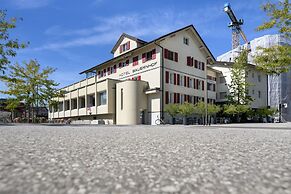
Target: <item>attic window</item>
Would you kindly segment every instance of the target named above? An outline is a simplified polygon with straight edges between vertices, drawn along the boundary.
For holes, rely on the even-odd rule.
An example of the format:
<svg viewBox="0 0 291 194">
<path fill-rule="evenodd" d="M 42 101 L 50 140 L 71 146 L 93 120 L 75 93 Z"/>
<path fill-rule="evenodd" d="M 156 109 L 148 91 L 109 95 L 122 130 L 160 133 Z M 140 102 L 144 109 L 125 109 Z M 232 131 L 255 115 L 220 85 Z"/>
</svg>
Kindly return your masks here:
<svg viewBox="0 0 291 194">
<path fill-rule="evenodd" d="M 189 39 L 185 37 L 183 39 L 183 43 L 187 45 L 189 45 Z"/>
<path fill-rule="evenodd" d="M 127 42 L 127 43 L 120 45 L 120 53 L 124 52 L 130 49 L 130 41 Z"/>
</svg>

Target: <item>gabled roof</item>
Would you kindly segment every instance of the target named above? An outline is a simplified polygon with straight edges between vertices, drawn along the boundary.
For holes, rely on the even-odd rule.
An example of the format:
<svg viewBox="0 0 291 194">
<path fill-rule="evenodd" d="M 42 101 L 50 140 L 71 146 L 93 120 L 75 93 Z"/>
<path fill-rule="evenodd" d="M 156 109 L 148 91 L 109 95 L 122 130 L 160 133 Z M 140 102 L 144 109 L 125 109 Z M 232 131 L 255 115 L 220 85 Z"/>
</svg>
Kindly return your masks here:
<svg viewBox="0 0 291 194">
<path fill-rule="evenodd" d="M 138 42 L 142 44 L 146 44 L 147 42 L 132 36 L 125 33 L 123 33 L 119 38 L 118 40 L 111 51 L 112 55 L 114 53 L 117 48 L 121 43 L 124 37 L 126 37 L 134 41 Z"/>
<path fill-rule="evenodd" d="M 147 43 L 143 41 L 144 43 L 144 45 L 136 48 L 130 51 L 131 52 L 135 51 L 151 44 L 156 44 L 156 42 L 160 41 L 178 32 L 188 29 L 192 29 L 194 33 L 203 46 L 206 50 L 206 53 L 208 53 L 210 58 L 215 62 L 216 61 L 213 55 L 201 37 L 198 33 L 193 25 L 192 24 L 187 26 L 172 32 L 162 36 Z M 127 56 L 129 52 L 127 52 L 109 60 L 102 63 L 84 71 L 79 73 L 82 74 L 93 70 L 97 67 L 100 66 L 105 65 L 115 60 L 117 60 L 122 58 L 125 56 Z M 117 43 L 122 40 L 123 35 L 125 35 L 130 36 L 125 33 L 121 35 L 118 41 L 115 46 L 119 44 Z"/>
</svg>

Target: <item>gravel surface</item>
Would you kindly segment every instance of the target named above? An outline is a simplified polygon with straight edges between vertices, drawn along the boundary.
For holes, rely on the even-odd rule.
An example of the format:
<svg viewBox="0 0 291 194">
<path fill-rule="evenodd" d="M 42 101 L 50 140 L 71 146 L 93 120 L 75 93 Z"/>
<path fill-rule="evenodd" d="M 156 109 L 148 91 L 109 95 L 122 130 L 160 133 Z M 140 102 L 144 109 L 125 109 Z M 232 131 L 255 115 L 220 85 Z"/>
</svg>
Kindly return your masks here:
<svg viewBox="0 0 291 194">
<path fill-rule="evenodd" d="M 218 127 L 166 126 L 110 126 L 45 126 L 19 125 L 17 126 L 0 126 L 0 193 L 81 193 L 208 193 L 291 193 L 291 130 L 253 129 L 236 129 Z"/>
</svg>

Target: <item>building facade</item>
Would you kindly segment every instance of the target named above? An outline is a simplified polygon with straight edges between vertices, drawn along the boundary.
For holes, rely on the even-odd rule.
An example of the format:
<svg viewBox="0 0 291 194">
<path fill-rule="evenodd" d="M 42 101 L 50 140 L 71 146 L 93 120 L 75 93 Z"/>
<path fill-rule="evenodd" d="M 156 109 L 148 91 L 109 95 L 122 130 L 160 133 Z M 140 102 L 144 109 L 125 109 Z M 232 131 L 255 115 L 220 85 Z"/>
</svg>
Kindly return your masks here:
<svg viewBox="0 0 291 194">
<path fill-rule="evenodd" d="M 201 100 L 211 102 L 215 102 L 216 98 L 216 77 L 217 71 L 207 67 L 207 63 L 213 63 L 215 59 L 193 26 L 191 25 L 158 38 L 150 42 L 146 42 L 126 34 L 122 34 L 112 50 L 113 58 L 103 63 L 81 72 L 81 74 L 86 74 L 87 78 L 78 82 L 63 88 L 66 94 L 63 98 L 58 98 L 59 103 L 58 107 L 51 107 L 49 115 L 50 119 L 64 119 L 71 118 L 75 120 L 91 120 L 91 122 L 113 124 L 155 124 L 156 119 L 167 117 L 163 110 L 166 104 L 171 103 L 182 103 L 186 101 L 195 103 Z M 207 82 L 210 82 L 212 89 L 207 92 Z"/>
<path fill-rule="evenodd" d="M 155 125 L 160 118 L 170 123 L 170 119 L 164 111 L 167 104 L 188 102 L 196 104 L 199 100 L 208 103 L 223 102 L 228 91 L 227 83 L 217 83 L 222 78 L 229 80 L 229 67 L 222 64 L 217 64 L 212 54 L 200 36 L 195 29 L 193 25 L 190 25 L 149 42 L 144 41 L 126 34 L 122 34 L 112 49 L 113 58 L 89 69 L 80 73 L 86 75 L 86 79 L 77 82 L 61 89 L 65 91 L 65 96 L 57 99 L 59 105 L 50 108 L 49 118 L 54 120 L 57 119 L 71 119 L 78 123 L 95 123 L 125 125 L 146 124 Z M 265 87 L 261 86 L 266 82 L 262 81 L 262 85 L 257 86 L 262 88 L 259 95 L 263 100 L 259 99 L 253 103 L 253 107 L 262 107 L 266 106 L 264 98 L 266 94 Z M 265 80 L 262 75 L 261 80 Z"/>
</svg>

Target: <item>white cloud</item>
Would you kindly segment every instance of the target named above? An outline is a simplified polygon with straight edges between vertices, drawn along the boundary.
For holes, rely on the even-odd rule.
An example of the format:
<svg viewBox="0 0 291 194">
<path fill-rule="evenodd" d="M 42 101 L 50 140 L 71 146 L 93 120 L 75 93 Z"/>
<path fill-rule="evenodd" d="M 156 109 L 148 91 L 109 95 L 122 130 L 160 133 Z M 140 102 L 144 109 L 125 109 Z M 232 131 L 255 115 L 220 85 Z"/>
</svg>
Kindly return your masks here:
<svg viewBox="0 0 291 194">
<path fill-rule="evenodd" d="M 42 7 L 46 6 L 52 1 L 50 0 L 10 0 L 9 2 L 16 6 L 17 8 L 22 9 L 30 9 Z"/>
<path fill-rule="evenodd" d="M 54 50 L 62 48 L 77 47 L 90 45 L 113 44 L 123 32 L 141 38 L 153 38 L 170 32 L 179 28 L 193 23 L 199 26 L 204 26 L 207 30 L 207 25 L 211 22 L 213 22 L 223 14 L 220 7 L 211 7 L 206 10 L 204 9 L 198 9 L 194 11 L 184 12 L 176 12 L 172 9 L 163 10 L 147 11 L 147 13 L 135 13 L 124 15 L 117 15 L 110 17 L 96 17 L 95 20 L 96 25 L 88 28 L 76 29 L 70 29 L 59 26 L 52 26 L 45 31 L 45 34 L 62 40 L 64 41 L 54 41 L 53 43 L 49 43 L 34 49 L 37 50 Z M 208 34 L 209 32 L 205 30 L 202 34 L 204 33 Z"/>
</svg>

